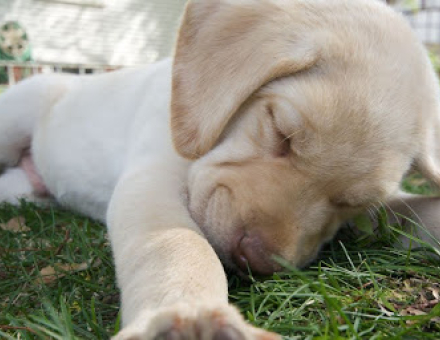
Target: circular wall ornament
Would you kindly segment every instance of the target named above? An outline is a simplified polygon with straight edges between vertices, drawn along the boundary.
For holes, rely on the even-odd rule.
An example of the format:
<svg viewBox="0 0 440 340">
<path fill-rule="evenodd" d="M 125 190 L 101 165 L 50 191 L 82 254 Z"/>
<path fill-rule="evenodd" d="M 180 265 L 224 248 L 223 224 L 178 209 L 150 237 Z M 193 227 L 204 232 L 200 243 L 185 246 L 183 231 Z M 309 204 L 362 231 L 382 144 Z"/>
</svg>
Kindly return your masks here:
<svg viewBox="0 0 440 340">
<path fill-rule="evenodd" d="M 24 28 L 18 23 L 14 21 L 8 21 L 0 26 L 0 60 L 6 60 L 27 61 L 31 60 L 31 52 L 29 40 L 28 36 Z"/>
</svg>

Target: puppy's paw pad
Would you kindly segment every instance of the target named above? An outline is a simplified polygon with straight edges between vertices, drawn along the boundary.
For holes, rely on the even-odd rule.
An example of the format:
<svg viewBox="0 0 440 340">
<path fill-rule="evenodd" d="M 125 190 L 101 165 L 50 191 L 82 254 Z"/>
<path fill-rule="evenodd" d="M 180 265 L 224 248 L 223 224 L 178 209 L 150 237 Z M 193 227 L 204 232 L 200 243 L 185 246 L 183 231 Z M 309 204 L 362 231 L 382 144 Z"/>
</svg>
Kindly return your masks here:
<svg viewBox="0 0 440 340">
<path fill-rule="evenodd" d="M 213 340 L 245 340 L 244 336 L 239 332 L 233 328 L 231 327 L 224 327 L 219 329 L 215 332 L 213 336 Z"/>
<path fill-rule="evenodd" d="M 152 315 L 149 312 L 146 319 L 140 320 L 139 318 L 132 324 L 123 329 L 113 340 L 277 340 L 281 338 L 277 335 L 254 327 L 246 323 L 236 309 L 230 306 L 213 307 L 178 305 L 170 308 L 166 308 L 158 311 Z"/>
</svg>

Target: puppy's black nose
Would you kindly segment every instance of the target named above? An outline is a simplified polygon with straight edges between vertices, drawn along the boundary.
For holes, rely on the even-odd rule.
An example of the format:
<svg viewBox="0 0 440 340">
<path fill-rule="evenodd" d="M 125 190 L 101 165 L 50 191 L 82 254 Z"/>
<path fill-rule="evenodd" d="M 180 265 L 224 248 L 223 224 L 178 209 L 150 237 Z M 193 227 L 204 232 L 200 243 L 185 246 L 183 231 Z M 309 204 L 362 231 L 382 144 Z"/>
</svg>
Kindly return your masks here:
<svg viewBox="0 0 440 340">
<path fill-rule="evenodd" d="M 244 235 L 239 238 L 232 252 L 232 258 L 237 267 L 244 273 L 247 273 L 249 267 L 251 269 L 252 273 L 260 275 L 269 275 L 282 268 L 281 266 L 271 259 L 272 254 L 267 249 L 261 239 L 255 236 Z"/>
</svg>

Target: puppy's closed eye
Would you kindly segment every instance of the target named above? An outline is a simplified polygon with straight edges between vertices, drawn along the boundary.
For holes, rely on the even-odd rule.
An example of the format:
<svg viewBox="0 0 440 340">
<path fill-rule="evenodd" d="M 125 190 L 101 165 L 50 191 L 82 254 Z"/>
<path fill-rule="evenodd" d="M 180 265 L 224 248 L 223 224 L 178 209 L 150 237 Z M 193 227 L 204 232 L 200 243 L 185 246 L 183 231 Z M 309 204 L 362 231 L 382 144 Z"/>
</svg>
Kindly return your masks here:
<svg viewBox="0 0 440 340">
<path fill-rule="evenodd" d="M 275 156 L 280 158 L 284 158 L 287 157 L 292 154 L 291 144 L 291 140 L 287 137 L 282 134 L 278 129 L 277 131 L 276 131 L 279 137 L 279 141 L 277 143 L 275 152 Z"/>
<path fill-rule="evenodd" d="M 266 109 L 271 121 L 272 127 L 275 134 L 275 145 L 274 156 L 278 158 L 284 158 L 289 156 L 292 152 L 291 143 L 291 139 L 283 133 L 277 124 L 274 114 L 273 107 L 269 104 Z"/>
</svg>

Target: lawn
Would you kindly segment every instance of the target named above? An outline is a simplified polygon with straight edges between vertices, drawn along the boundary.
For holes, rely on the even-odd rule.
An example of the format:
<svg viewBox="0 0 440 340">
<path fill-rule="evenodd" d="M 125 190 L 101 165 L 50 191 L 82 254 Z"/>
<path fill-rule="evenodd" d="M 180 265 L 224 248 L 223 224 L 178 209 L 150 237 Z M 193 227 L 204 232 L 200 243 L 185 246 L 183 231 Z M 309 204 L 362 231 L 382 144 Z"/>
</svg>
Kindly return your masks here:
<svg viewBox="0 0 440 340">
<path fill-rule="evenodd" d="M 354 234 L 349 228 L 339 235 L 322 253 L 320 259 L 304 270 L 287 269 L 282 273 L 258 280 L 251 276 L 248 283 L 230 274 L 230 301 L 237 305 L 251 323 L 280 333 L 287 339 L 440 339 L 440 261 L 432 256 L 432 249 L 404 251 L 391 246 L 398 232 L 398 226 L 391 226 L 392 232 L 384 232 L 377 236 Z M 119 328 L 119 297 L 115 282 L 109 243 L 104 227 L 96 222 L 60 209 L 47 208 L 43 209 L 25 203 L 20 207 L 0 206 L 0 338 L 13 339 L 107 339 Z M 414 191 L 427 191 L 427 183 L 416 174 L 404 186 Z M 382 219 L 382 227 L 387 227 L 386 222 Z"/>
</svg>

